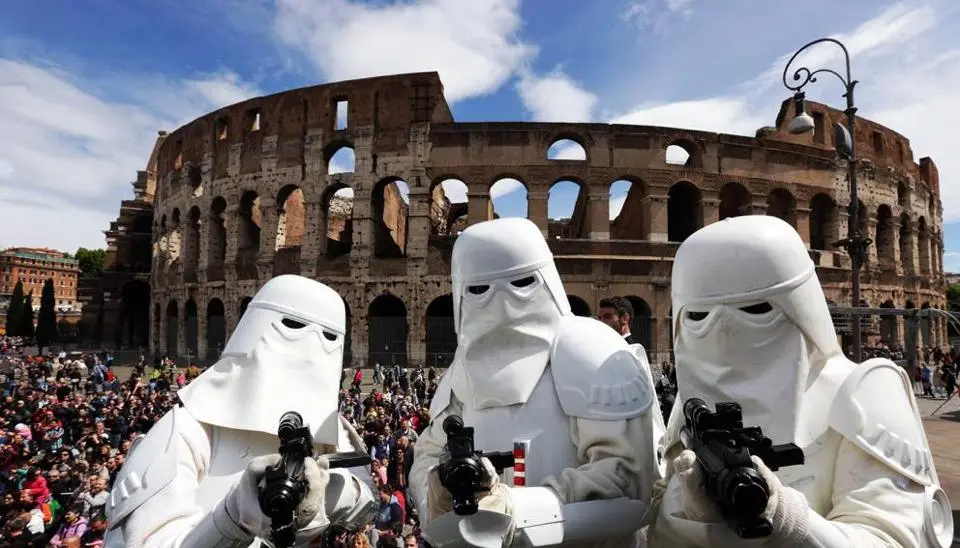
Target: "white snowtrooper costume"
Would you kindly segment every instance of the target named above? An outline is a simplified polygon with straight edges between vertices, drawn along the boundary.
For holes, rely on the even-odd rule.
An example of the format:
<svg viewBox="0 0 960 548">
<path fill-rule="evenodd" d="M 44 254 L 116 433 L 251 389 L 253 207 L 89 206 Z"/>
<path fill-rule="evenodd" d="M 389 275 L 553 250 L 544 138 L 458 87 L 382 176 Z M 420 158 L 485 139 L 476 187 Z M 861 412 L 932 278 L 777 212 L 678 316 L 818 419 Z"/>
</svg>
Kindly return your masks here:
<svg viewBox="0 0 960 548">
<path fill-rule="evenodd" d="M 345 306 L 340 296 L 328 286 L 301 276 L 283 275 L 268 281 L 255 295 L 216 364 L 178 392 L 184 406 L 173 409 L 135 443 L 115 483 L 106 509 L 109 523 L 106 546 L 210 548 L 260 545 L 260 539 L 269 537 L 269 520 L 259 510 L 257 485 L 266 467 L 279 461 L 277 427 L 282 414 L 296 410 L 313 431 L 315 455 L 366 450 L 358 435 L 337 413 L 345 327 Z M 363 525 L 377 508 L 369 484 L 369 474 L 364 468 L 327 470 L 322 457 L 316 466 L 310 458 L 305 464 L 310 491 L 299 510 L 297 545 L 302 545 L 334 523 L 347 528 Z"/>
<path fill-rule="evenodd" d="M 687 238 L 676 254 L 672 277 L 676 367 L 679 394 L 667 427 L 668 478 L 660 509 L 650 534 L 650 546 L 705 547 L 736 546 L 857 547 L 949 547 L 953 528 L 948 500 L 941 488 L 907 374 L 887 359 L 871 359 L 856 365 L 842 354 L 815 267 L 800 236 L 788 223 L 771 216 L 744 216 L 713 223 Z M 756 458 L 759 470 L 770 485 L 771 495 L 766 513 L 773 526 L 773 534 L 765 539 L 742 540 L 720 519 L 715 506 L 702 494 L 702 473 L 692 451 L 684 451 L 677 434 L 683 425 L 682 403 L 692 397 L 702 398 L 712 409 L 717 402 L 732 401 L 742 404 L 744 426 L 760 426 L 773 443 L 796 443 L 805 452 L 805 464 L 782 468 L 774 474 Z"/>
<path fill-rule="evenodd" d="M 654 482 L 661 476 L 658 460 L 664 429 L 643 347 L 630 348 L 619 334 L 597 320 L 573 316 L 548 245 L 536 225 L 526 219 L 512 218 L 481 222 L 466 229 L 456 240 L 452 255 L 453 302 L 458 346 L 452 365 L 442 379 L 431 405 L 431 424 L 418 439 L 409 482 L 414 500 L 425 523 L 424 536 L 432 546 L 591 545 L 635 546 L 638 531 L 644 525 Z M 447 439 L 441 425 L 448 415 L 462 415 L 465 425 L 474 427 L 476 449 L 484 451 L 513 451 L 518 464 L 498 477 L 490 472 L 491 489 L 480 497 L 480 512 L 463 520 L 450 511 L 449 494 L 438 484 L 435 468 Z"/>
</svg>

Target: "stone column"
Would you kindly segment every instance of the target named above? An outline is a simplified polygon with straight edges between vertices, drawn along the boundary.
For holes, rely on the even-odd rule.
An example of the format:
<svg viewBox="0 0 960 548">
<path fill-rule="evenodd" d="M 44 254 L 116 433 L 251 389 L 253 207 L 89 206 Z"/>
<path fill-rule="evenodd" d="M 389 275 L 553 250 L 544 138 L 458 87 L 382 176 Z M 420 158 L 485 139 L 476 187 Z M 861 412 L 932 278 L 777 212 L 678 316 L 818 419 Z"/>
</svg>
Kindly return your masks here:
<svg viewBox="0 0 960 548">
<path fill-rule="evenodd" d="M 306 277 L 315 277 L 318 257 L 326 245 L 325 218 L 320 197 L 312 197 L 304 199 L 304 234 L 301 242 L 300 261 L 300 273 Z"/>
<path fill-rule="evenodd" d="M 874 214 L 869 214 L 867 226 L 867 234 L 861 236 L 870 238 L 874 243 L 867 248 L 867 263 L 872 264 L 877 264 L 879 259 L 878 252 L 878 248 L 876 244 L 877 240 L 877 234 L 878 220 Z"/>
<path fill-rule="evenodd" d="M 272 277 L 274 257 L 277 245 L 278 229 L 282 211 L 272 198 L 261 197 L 260 202 L 261 221 L 260 230 L 260 247 L 257 260 L 258 279 L 263 280 L 268 280 Z"/>
<path fill-rule="evenodd" d="M 540 229 L 546 239 L 548 236 L 548 222 L 547 218 L 548 212 L 548 192 L 540 190 L 530 190 L 528 193 L 528 218 L 536 224 Z"/>
<path fill-rule="evenodd" d="M 197 278 L 199 282 L 206 283 L 206 271 L 209 265 L 209 250 L 210 232 L 214 224 L 210 218 L 210 210 L 205 214 L 201 214 L 197 236 L 198 240 L 196 243 L 198 248 L 197 254 L 198 254 L 196 267 L 197 269 Z"/>
<path fill-rule="evenodd" d="M 740 213 L 744 215 L 766 215 L 768 207 L 765 196 L 751 196 L 751 202 L 740 208 Z"/>
<path fill-rule="evenodd" d="M 810 249 L 810 208 L 796 207 L 789 212 L 789 213 L 794 221 L 794 225 L 797 231 L 806 245 L 807 248 Z"/>
<path fill-rule="evenodd" d="M 206 358 L 206 354 L 208 337 L 208 328 L 207 307 L 209 303 L 209 299 L 203 302 L 197 301 L 197 355 L 192 358 L 198 363 Z"/>
<path fill-rule="evenodd" d="M 720 199 L 711 199 L 705 198 L 701 200 L 702 227 L 719 221 L 720 207 Z"/>
<path fill-rule="evenodd" d="M 668 230 L 668 196 L 651 194 L 643 197 L 643 209 L 645 224 L 649 222 L 649 240 L 659 242 L 667 242 L 669 237 Z"/>
<path fill-rule="evenodd" d="M 468 225 L 471 225 L 488 220 L 488 210 L 492 202 L 488 193 L 483 190 L 483 185 L 475 183 L 468 185 Z"/>
<path fill-rule="evenodd" d="M 906 249 L 909 256 L 900 258 L 898 264 L 901 269 L 902 275 L 916 275 L 918 271 L 917 250 L 917 243 L 916 232 L 911 221 L 904 235 L 907 239 Z"/>
<path fill-rule="evenodd" d="M 589 225 L 588 238 L 592 240 L 610 240 L 610 210 L 609 206 L 610 200 L 609 194 L 591 193 L 588 197 L 588 216 L 587 221 Z"/>
<path fill-rule="evenodd" d="M 232 282 L 237 280 L 236 264 L 238 255 L 239 239 L 238 229 L 240 225 L 239 212 L 240 208 L 238 204 L 229 205 L 224 212 L 224 223 L 226 238 L 226 243 L 224 266 L 224 277 L 227 282 Z"/>
</svg>

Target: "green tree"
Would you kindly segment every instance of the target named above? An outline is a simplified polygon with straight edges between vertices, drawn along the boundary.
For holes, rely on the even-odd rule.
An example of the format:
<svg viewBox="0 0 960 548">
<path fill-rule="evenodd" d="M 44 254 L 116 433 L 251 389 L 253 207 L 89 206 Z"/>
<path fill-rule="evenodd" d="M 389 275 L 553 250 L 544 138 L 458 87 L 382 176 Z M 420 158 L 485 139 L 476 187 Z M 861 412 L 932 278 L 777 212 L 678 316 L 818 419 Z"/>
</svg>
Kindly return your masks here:
<svg viewBox="0 0 960 548">
<path fill-rule="evenodd" d="M 56 302 L 54 284 L 53 279 L 47 279 L 44 283 L 42 291 L 36 331 L 36 338 L 39 349 L 42 353 L 43 348 L 58 340 L 57 323 L 56 312 L 55 308 Z"/>
<path fill-rule="evenodd" d="M 18 332 L 18 336 L 29 338 L 34 338 L 34 314 L 32 306 L 33 298 L 32 290 L 31 292 L 27 294 L 23 301 L 23 312 L 21 316 L 20 325 Z"/>
<path fill-rule="evenodd" d="M 104 267 L 105 253 L 105 249 L 88 249 L 80 247 L 74 255 L 74 258 L 78 260 L 81 271 L 81 277 L 87 278 L 98 277 L 102 272 Z"/>
<path fill-rule="evenodd" d="M 8 306 L 6 317 L 5 329 L 8 336 L 18 336 L 22 319 L 24 294 L 22 281 L 18 281 L 15 287 Z"/>
<path fill-rule="evenodd" d="M 952 311 L 960 311 L 960 284 L 953 284 L 948 287 L 947 293 L 948 309 Z"/>
</svg>

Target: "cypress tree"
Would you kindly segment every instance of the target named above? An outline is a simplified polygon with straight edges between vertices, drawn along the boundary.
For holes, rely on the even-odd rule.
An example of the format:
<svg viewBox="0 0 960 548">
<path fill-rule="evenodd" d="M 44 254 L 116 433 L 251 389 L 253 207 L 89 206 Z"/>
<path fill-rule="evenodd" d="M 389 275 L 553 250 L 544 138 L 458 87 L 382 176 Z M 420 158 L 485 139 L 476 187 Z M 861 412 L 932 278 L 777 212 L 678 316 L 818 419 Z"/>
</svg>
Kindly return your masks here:
<svg viewBox="0 0 960 548">
<path fill-rule="evenodd" d="M 34 337 L 34 314 L 32 306 L 32 300 L 33 296 L 32 291 L 23 299 L 23 312 L 21 316 L 20 327 L 18 335 L 29 339 Z"/>
<path fill-rule="evenodd" d="M 56 302 L 54 284 L 52 279 L 47 279 L 44 283 L 42 291 L 40 307 L 38 317 L 36 332 L 37 343 L 41 352 L 46 347 L 57 340 L 57 324 L 55 306 Z"/>
<path fill-rule="evenodd" d="M 22 319 L 24 294 L 22 281 L 18 281 L 15 287 L 7 310 L 5 328 L 7 336 L 18 336 Z"/>
</svg>

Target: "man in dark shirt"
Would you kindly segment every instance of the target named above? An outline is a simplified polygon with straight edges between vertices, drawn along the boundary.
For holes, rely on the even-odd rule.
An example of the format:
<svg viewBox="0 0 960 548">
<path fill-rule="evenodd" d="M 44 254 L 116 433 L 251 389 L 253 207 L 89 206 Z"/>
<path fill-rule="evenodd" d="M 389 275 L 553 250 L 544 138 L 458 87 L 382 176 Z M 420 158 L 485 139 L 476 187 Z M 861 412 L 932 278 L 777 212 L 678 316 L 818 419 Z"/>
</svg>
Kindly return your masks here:
<svg viewBox="0 0 960 548">
<path fill-rule="evenodd" d="M 630 301 L 623 297 L 603 298 L 599 304 L 599 310 L 598 319 L 608 325 L 620 334 L 628 344 L 636 344 L 631 332 L 630 327 L 633 315 L 633 309 Z"/>
</svg>

